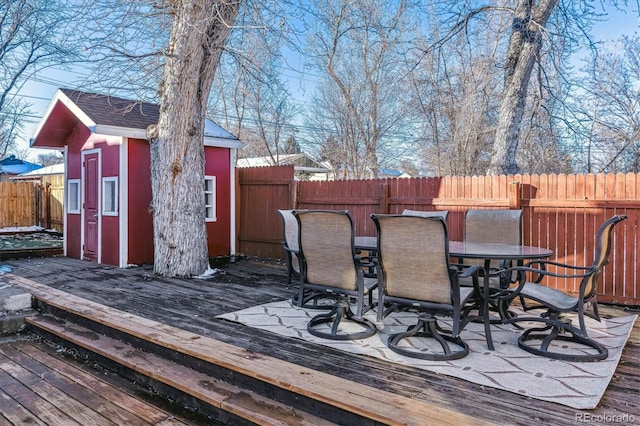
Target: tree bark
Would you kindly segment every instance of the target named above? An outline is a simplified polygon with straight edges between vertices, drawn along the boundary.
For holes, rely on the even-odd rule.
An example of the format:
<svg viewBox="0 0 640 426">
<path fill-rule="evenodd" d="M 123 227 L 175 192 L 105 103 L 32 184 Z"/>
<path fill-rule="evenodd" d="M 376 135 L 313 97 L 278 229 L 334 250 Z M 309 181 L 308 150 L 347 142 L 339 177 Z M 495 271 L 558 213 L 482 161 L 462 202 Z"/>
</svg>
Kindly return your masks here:
<svg viewBox="0 0 640 426">
<path fill-rule="evenodd" d="M 516 160 L 516 154 L 519 142 L 519 132 L 524 111 L 528 85 L 534 64 L 539 54 L 542 43 L 543 32 L 553 9 L 558 0 L 541 0 L 536 7 L 535 0 L 519 0 L 514 19 L 508 49 L 503 94 L 490 164 L 486 174 L 514 174 L 520 172 Z"/>
<path fill-rule="evenodd" d="M 173 22 L 164 70 L 164 78 L 159 91 L 161 106 L 157 127 L 148 129 L 151 148 L 151 179 L 153 199 L 152 204 L 154 232 L 154 272 L 164 276 L 183 277 L 199 275 L 208 270 L 209 264 L 205 221 L 204 170 L 204 152 L 203 137 L 206 107 L 213 78 L 232 23 L 237 14 L 241 0 L 174 0 L 170 5 L 173 16 Z"/>
</svg>

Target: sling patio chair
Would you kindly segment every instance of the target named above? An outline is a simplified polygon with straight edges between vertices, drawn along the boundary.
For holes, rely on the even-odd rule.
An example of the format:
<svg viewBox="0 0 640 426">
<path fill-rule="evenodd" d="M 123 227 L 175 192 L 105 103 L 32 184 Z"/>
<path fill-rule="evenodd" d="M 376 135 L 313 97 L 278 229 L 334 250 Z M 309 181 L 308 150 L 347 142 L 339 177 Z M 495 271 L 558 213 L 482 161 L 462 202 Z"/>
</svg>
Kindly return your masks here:
<svg viewBox="0 0 640 426">
<path fill-rule="evenodd" d="M 417 312 L 417 323 L 404 332 L 392 334 L 386 344 L 392 351 L 410 357 L 431 360 L 450 360 L 462 358 L 468 354 L 469 347 L 460 337 L 460 333 L 468 321 L 464 314 L 464 306 L 471 298 L 475 287 L 461 287 L 458 280 L 460 275 L 477 280 L 480 266 L 472 266 L 461 270 L 449 263 L 449 244 L 446 222 L 440 217 L 425 217 L 402 215 L 382 215 L 372 214 L 372 218 L 376 225 L 378 242 L 378 276 L 379 280 L 377 317 L 378 321 L 400 310 Z M 452 320 L 451 330 L 445 330 L 436 322 L 439 315 L 451 316 Z"/>
<path fill-rule="evenodd" d="M 464 241 L 472 243 L 492 243 L 518 245 L 522 245 L 522 210 L 490 209 L 483 210 L 477 209 L 469 209 L 465 215 L 464 236 Z M 516 273 L 508 274 L 502 271 L 512 266 L 510 259 L 490 260 L 489 280 L 490 293 L 509 287 L 516 280 Z M 464 267 L 470 265 L 483 265 L 484 260 L 467 258 L 459 260 L 459 266 Z M 499 309 L 495 304 L 495 299 L 491 299 L 490 310 L 495 311 Z M 471 286 L 472 281 L 463 279 L 460 285 Z M 484 267 L 479 274 L 481 283 L 483 283 Z M 483 306 L 478 300 L 476 306 Z M 498 319 L 492 322 L 499 322 Z"/>
<path fill-rule="evenodd" d="M 508 210 L 504 209 L 484 210 L 471 209 L 467 211 L 465 218 L 464 241 L 474 243 L 492 243 L 518 245 L 522 245 L 522 210 Z M 512 266 L 509 260 L 491 260 L 491 269 L 495 274 L 490 277 L 489 281 L 492 288 L 507 288 L 515 277 L 508 276 L 504 273 L 500 274 L 499 271 Z M 483 265 L 483 260 L 479 259 L 462 259 L 459 261 L 463 264 Z"/>
<path fill-rule="evenodd" d="M 299 225 L 300 286 L 297 306 L 302 306 L 306 291 L 332 298 L 334 302 L 331 311 L 317 315 L 310 320 L 307 326 L 308 332 L 314 336 L 336 340 L 347 340 L 368 338 L 378 331 L 372 322 L 363 318 L 364 313 L 373 307 L 372 291 L 378 286 L 376 279 L 366 278 L 359 257 L 355 254 L 353 221 L 347 211 L 333 211 L 309 210 L 301 212 L 293 211 Z M 351 308 L 351 301 L 355 300 L 356 310 L 355 314 Z"/>
<path fill-rule="evenodd" d="M 293 214 L 293 210 L 288 210 L 280 209 L 276 211 L 281 215 L 283 223 L 283 239 L 282 246 L 285 252 L 287 272 L 287 284 L 291 284 L 293 278 L 299 280 L 300 269 L 298 256 L 299 246 L 299 226 L 297 220 Z M 302 306 L 306 308 L 315 309 L 326 309 L 328 305 L 319 303 L 319 299 L 324 295 L 306 290 L 304 296 Z M 296 305 L 299 296 L 297 292 L 291 300 Z"/>
<path fill-rule="evenodd" d="M 445 221 L 449 213 L 447 210 L 435 211 L 423 211 L 407 209 L 403 209 L 402 215 L 414 216 L 429 217 L 442 217 Z M 363 263 L 366 263 L 365 272 L 365 277 L 376 277 L 375 266 L 375 261 L 377 254 L 377 250 L 368 250 L 368 253 L 364 256 L 362 258 Z"/>
<path fill-rule="evenodd" d="M 299 233 L 297 220 L 293 214 L 293 210 L 282 210 L 277 210 L 281 217 L 283 222 L 283 240 L 282 245 L 285 252 L 287 267 L 287 283 L 291 285 L 292 278 L 297 277 L 300 271 L 297 254 L 298 252 L 298 235 Z"/>
<path fill-rule="evenodd" d="M 573 361 L 598 361 L 608 358 L 608 349 L 589 337 L 585 322 L 585 315 L 600 321 L 597 303 L 597 284 L 605 265 L 609 263 L 613 230 L 616 224 L 626 219 L 627 215 L 615 215 L 603 223 L 597 233 L 595 257 L 592 265 L 583 267 L 551 261 L 536 260 L 519 267 L 514 267 L 509 270 L 518 273 L 518 285 L 499 294 L 497 298 L 508 303 L 516 297 L 520 298 L 525 311 L 542 307 L 546 311 L 538 317 L 510 317 L 501 312 L 505 323 L 514 323 L 525 321 L 544 322 L 544 327 L 535 327 L 525 330 L 518 340 L 518 346 L 528 352 L 554 359 Z M 579 282 L 579 291 L 575 296 L 544 285 L 544 277 L 570 278 Z M 567 352 L 566 347 L 562 342 L 573 342 L 583 346 L 579 350 Z M 577 313 L 579 327 L 572 325 L 570 320 L 563 316 L 568 313 Z M 560 271 L 571 271 L 566 273 L 548 271 L 547 267 L 553 267 Z M 593 308 L 593 313 L 586 312 L 589 306 Z M 535 302 L 531 307 L 527 302 Z M 502 308 L 507 304 L 499 303 Z M 534 342 L 539 342 L 539 346 L 535 346 Z M 561 343 L 554 344 L 557 339 Z M 527 280 L 528 275 L 532 280 Z"/>
<path fill-rule="evenodd" d="M 298 256 L 299 246 L 299 227 L 298 222 L 292 210 L 277 210 L 283 221 L 283 231 L 284 237 L 282 245 L 285 252 L 287 267 L 287 284 L 291 284 L 293 278 L 299 280 L 300 269 Z M 309 309 L 327 309 L 331 307 L 322 301 L 324 294 L 306 290 L 304 296 L 302 306 Z M 291 300 L 296 306 L 299 295 L 297 292 Z"/>
</svg>

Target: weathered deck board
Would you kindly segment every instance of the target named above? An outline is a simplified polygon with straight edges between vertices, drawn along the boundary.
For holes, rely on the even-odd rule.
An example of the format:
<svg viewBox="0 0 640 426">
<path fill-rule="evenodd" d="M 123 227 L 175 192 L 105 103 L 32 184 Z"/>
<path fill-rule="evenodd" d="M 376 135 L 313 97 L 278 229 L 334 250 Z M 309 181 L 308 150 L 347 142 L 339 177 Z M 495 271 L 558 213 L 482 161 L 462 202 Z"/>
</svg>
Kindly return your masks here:
<svg viewBox="0 0 640 426">
<path fill-rule="evenodd" d="M 167 425 L 184 426 L 188 424 L 168 412 L 138 398 L 88 372 L 76 363 L 53 353 L 53 349 L 37 342 L 17 341 L 0 344 L 0 425 L 19 425 L 23 424 L 44 425 Z M 120 385 L 124 382 L 116 380 Z"/>
<path fill-rule="evenodd" d="M 282 337 L 234 323 L 214 319 L 216 315 L 272 301 L 291 297 L 295 292 L 295 284 L 287 286 L 284 266 L 252 259 L 245 259 L 229 265 L 223 273 L 207 281 L 170 279 L 154 277 L 151 268 L 141 267 L 126 269 L 111 268 L 92 263 L 59 257 L 5 262 L 15 267 L 13 273 L 93 301 L 231 344 L 247 350 L 265 354 L 404 396 L 441 404 L 445 408 L 499 423 L 528 425 L 535 421 L 541 424 L 574 424 L 577 410 L 565 406 L 541 401 L 409 367 L 389 364 L 377 359 L 349 354 L 296 339 Z M 640 391 L 637 386 L 640 377 L 640 325 L 636 324 L 622 357 L 620 365 L 598 408 L 589 412 L 593 414 L 631 414 L 640 419 Z M 622 314 L 619 309 L 604 308 L 605 313 L 616 315 Z"/>
</svg>

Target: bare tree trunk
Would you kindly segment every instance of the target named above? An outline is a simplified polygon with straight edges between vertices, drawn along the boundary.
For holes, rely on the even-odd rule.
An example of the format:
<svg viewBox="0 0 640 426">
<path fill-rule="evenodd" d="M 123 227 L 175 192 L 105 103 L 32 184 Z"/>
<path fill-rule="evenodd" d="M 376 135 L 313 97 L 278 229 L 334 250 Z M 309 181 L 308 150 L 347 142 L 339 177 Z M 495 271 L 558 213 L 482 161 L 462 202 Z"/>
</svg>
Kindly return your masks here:
<svg viewBox="0 0 640 426">
<path fill-rule="evenodd" d="M 176 0 L 171 3 L 173 22 L 164 71 L 164 77 L 159 93 L 161 102 L 160 115 L 157 127 L 148 129 L 151 146 L 151 179 L 153 196 L 154 254 L 154 272 L 166 276 L 192 276 L 204 273 L 209 267 L 205 222 L 204 171 L 204 153 L 203 136 L 206 107 L 213 78 L 232 23 L 237 14 L 241 0 L 216 1 L 204 0 Z"/>
<path fill-rule="evenodd" d="M 509 174 L 518 173 L 519 169 L 516 162 L 516 153 L 519 141 L 519 131 L 524 111 L 528 85 L 533 67 L 541 48 L 543 32 L 552 11 L 558 0 L 542 0 L 535 6 L 536 0 L 519 0 L 513 23 L 513 27 L 508 49 L 503 96 L 491 159 L 487 174 Z"/>
</svg>

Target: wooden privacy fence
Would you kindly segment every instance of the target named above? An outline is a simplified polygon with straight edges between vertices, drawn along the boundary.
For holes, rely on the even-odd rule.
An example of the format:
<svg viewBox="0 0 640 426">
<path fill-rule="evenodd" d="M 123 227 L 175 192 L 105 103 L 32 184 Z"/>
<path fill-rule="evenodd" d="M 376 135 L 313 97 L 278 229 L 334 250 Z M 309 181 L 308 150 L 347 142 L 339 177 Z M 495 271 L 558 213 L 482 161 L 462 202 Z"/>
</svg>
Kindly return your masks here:
<svg viewBox="0 0 640 426">
<path fill-rule="evenodd" d="M 27 227 L 36 225 L 49 229 L 55 229 L 59 232 L 63 232 L 63 212 L 64 184 L 62 176 L 52 176 L 45 181 L 6 181 L 0 182 L 0 228 L 9 227 Z"/>
<path fill-rule="evenodd" d="M 36 215 L 36 186 L 31 182 L 0 182 L 0 227 L 16 227 L 31 226 L 35 225 Z"/>
<path fill-rule="evenodd" d="M 598 228 L 608 218 L 615 214 L 625 214 L 629 218 L 615 228 L 610 264 L 605 268 L 599 289 L 600 301 L 631 305 L 640 305 L 640 278 L 638 274 L 640 264 L 638 227 L 640 218 L 640 174 L 536 175 L 409 178 L 339 181 L 294 181 L 293 166 L 238 169 L 239 198 L 238 233 L 238 253 L 243 254 L 282 259 L 282 223 L 276 209 L 319 209 L 348 210 L 355 221 L 356 235 L 375 236 L 375 227 L 369 216 L 373 213 L 401 213 L 404 209 L 427 210 L 449 210 L 447 223 L 451 240 L 462 240 L 464 233 L 464 216 L 468 209 L 523 209 L 523 234 L 525 244 L 545 247 L 554 250 L 554 261 L 584 266 L 593 263 Z M 551 284 L 565 291 L 576 291 L 576 283 L 560 279 Z"/>
</svg>

